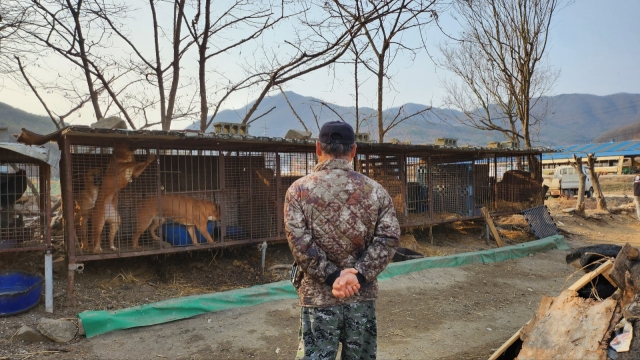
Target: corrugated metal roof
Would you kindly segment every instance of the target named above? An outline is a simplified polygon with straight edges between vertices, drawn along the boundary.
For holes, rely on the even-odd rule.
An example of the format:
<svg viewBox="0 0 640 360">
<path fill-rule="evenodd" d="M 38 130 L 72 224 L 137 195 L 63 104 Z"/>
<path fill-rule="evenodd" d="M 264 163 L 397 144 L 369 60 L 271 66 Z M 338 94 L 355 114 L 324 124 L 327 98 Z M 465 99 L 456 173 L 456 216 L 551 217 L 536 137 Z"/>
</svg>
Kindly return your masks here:
<svg viewBox="0 0 640 360">
<path fill-rule="evenodd" d="M 557 149 L 558 152 L 552 153 L 547 153 L 543 154 L 543 160 L 571 158 L 573 155 L 585 157 L 589 153 L 593 153 L 597 156 L 629 156 L 640 155 L 640 140 L 633 140 L 629 141 L 601 143 L 584 144 L 572 145 L 562 148 Z"/>
<path fill-rule="evenodd" d="M 57 169 L 60 158 L 60 150 L 54 150 L 38 146 L 33 146 L 16 143 L 11 143 L 5 142 L 0 144 L 0 148 L 15 152 L 16 153 L 21 154 L 26 157 L 44 162 Z"/>
</svg>

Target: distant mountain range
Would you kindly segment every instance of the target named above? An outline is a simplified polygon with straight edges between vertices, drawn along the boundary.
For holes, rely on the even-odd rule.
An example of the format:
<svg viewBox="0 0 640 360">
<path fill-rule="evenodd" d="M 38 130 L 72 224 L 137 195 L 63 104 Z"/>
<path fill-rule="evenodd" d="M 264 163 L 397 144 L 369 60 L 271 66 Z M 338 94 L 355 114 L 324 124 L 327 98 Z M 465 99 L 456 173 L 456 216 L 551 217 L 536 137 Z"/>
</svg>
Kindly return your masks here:
<svg viewBox="0 0 640 360">
<path fill-rule="evenodd" d="M 55 131 L 55 126 L 49 117 L 36 115 L 14 108 L 4 103 L 0 102 L 0 128 L 7 128 L 7 131 L 0 131 L 0 142 L 15 141 L 13 134 L 20 133 L 22 128 L 26 128 L 37 133 L 46 134 Z"/>
<path fill-rule="evenodd" d="M 619 93 L 605 96 L 600 96 L 585 94 L 565 94 L 542 99 L 547 103 L 548 110 L 540 132 L 533 137 L 534 144 L 544 146 L 558 146 L 591 142 L 611 130 L 636 123 L 640 124 L 640 94 Z M 385 141 L 396 138 L 402 141 L 409 140 L 414 144 L 433 143 L 437 137 L 445 137 L 458 138 L 458 144 L 486 145 L 489 141 L 505 141 L 503 135 L 497 132 L 480 131 L 451 120 L 462 115 L 459 111 L 434 107 L 421 117 L 412 118 L 395 128 L 385 137 Z M 283 137 L 289 129 L 303 130 L 301 123 L 293 114 L 283 95 L 279 94 L 264 99 L 255 114 L 254 118 L 274 107 L 268 114 L 251 123 L 249 133 L 256 136 Z M 317 136 L 316 116 L 319 124 L 340 118 L 326 106 L 321 106 L 322 100 L 311 97 L 307 97 L 291 92 L 287 92 L 287 98 L 307 127 L 313 134 Z M 244 108 L 220 111 L 213 122 L 240 122 L 253 103 L 249 103 Z M 360 118 L 372 117 L 361 131 L 371 133 L 376 140 L 377 126 L 373 120 L 374 108 L 360 108 Z M 346 121 L 354 125 L 355 108 L 327 104 Z M 402 110 L 404 114 L 411 114 L 429 107 L 421 104 L 405 104 Z M 400 107 L 385 109 L 385 116 L 393 117 L 398 114 Z M 193 123 L 187 129 L 199 129 L 199 124 Z"/>
<path fill-rule="evenodd" d="M 567 94 L 544 98 L 549 108 L 538 136 L 533 139 L 535 145 L 548 146 L 560 146 L 593 142 L 619 141 L 640 136 L 640 94 L 619 93 L 605 96 L 582 94 Z M 402 141 L 409 140 L 412 144 L 432 143 L 440 137 L 458 138 L 458 144 L 485 145 L 490 141 L 505 141 L 502 133 L 481 131 L 450 120 L 462 115 L 459 111 L 432 107 L 420 117 L 411 118 L 395 128 L 385 137 L 385 141 L 396 138 Z M 278 94 L 264 99 L 253 116 L 255 118 L 273 108 L 271 112 L 250 124 L 249 134 L 257 136 L 283 137 L 289 129 L 303 130 L 303 126 L 294 115 L 282 94 Z M 321 99 L 303 96 L 292 92 L 287 92 L 287 98 L 310 131 L 317 137 L 318 129 L 316 118 L 320 125 L 327 121 L 343 119 L 353 125 L 355 116 L 355 108 L 328 104 L 324 106 Z M 23 126 L 38 133 L 48 133 L 56 130 L 49 117 L 33 115 L 0 102 L 0 127 L 7 126 L 9 134 L 18 133 Z M 218 113 L 213 122 L 240 122 L 253 103 L 249 103 L 243 108 L 232 110 L 224 110 Z M 385 116 L 394 117 L 400 112 L 400 118 L 428 108 L 427 104 L 409 104 L 385 110 Z M 365 107 L 360 109 L 360 118 L 371 118 L 364 125 L 360 132 L 370 132 L 372 139 L 377 139 L 377 126 L 374 120 L 375 109 Z M 186 128 L 199 130 L 199 124 L 195 123 Z M 4 132 L 0 132 L 0 141 L 7 141 L 1 138 Z"/>
</svg>

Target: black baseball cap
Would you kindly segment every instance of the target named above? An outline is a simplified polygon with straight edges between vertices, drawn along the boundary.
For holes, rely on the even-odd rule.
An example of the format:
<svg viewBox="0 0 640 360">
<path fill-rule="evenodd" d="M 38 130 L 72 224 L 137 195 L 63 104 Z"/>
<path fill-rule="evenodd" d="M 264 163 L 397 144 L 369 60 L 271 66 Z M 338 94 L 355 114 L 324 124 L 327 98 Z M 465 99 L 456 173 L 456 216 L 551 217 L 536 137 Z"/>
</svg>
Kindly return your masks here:
<svg viewBox="0 0 640 360">
<path fill-rule="evenodd" d="M 319 142 L 327 144 L 353 144 L 355 141 L 355 137 L 353 128 L 347 123 L 342 121 L 331 121 L 323 124 L 320 130 L 319 137 Z"/>
</svg>

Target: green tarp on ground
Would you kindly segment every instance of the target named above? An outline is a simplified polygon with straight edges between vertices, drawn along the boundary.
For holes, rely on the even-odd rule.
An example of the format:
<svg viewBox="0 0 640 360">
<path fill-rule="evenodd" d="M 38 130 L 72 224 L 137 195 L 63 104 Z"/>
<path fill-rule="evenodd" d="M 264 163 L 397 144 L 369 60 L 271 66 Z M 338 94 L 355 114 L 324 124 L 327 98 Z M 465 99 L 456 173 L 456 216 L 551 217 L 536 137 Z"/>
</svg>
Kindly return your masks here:
<svg viewBox="0 0 640 360">
<path fill-rule="evenodd" d="M 278 282 L 222 292 L 171 299 L 114 311 L 87 311 L 79 314 L 87 338 L 115 330 L 153 325 L 191 317 L 208 312 L 213 312 L 240 307 L 252 306 L 271 301 L 297 298 L 297 293 L 289 281 Z M 378 280 L 386 280 L 396 276 L 427 269 L 436 268 L 453 267 L 476 263 L 490 263 L 525 257 L 530 254 L 555 249 L 569 250 L 560 234 L 542 239 L 520 244 L 476 252 L 418 259 L 390 264 L 379 276 Z"/>
</svg>

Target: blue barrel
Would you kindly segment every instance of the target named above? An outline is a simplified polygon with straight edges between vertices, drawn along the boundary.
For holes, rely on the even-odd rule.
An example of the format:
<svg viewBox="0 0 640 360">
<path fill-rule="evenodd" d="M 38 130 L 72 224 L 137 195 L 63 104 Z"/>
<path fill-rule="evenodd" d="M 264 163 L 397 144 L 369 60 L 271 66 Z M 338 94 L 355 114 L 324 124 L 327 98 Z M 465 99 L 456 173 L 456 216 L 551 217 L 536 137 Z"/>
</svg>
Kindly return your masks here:
<svg viewBox="0 0 640 360">
<path fill-rule="evenodd" d="M 164 223 L 162 229 L 162 235 L 164 240 L 174 246 L 190 246 L 194 244 L 187 230 L 187 226 L 177 223 Z M 226 226 L 226 234 L 225 238 L 228 240 L 237 240 L 249 238 L 249 234 L 241 228 L 233 226 Z M 214 239 L 219 238 L 220 230 L 214 221 L 209 221 L 207 224 L 207 230 Z M 195 228 L 195 233 L 199 244 L 206 244 L 207 242 L 204 236 Z"/>
</svg>

